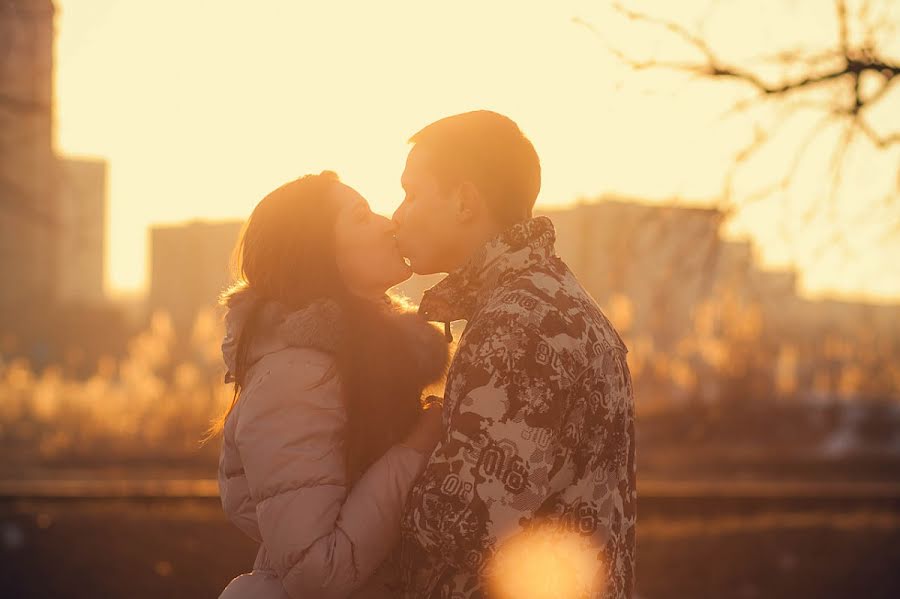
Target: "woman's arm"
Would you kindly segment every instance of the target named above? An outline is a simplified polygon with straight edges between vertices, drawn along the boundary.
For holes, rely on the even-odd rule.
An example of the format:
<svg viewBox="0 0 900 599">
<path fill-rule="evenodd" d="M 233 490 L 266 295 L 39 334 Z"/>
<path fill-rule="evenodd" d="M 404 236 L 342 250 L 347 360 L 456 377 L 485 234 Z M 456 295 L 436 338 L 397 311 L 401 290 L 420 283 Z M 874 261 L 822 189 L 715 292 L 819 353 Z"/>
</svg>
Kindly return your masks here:
<svg viewBox="0 0 900 599">
<path fill-rule="evenodd" d="M 256 365 L 260 378 L 247 393 L 236 424 L 236 438 L 251 494 L 255 501 L 258 526 L 270 560 L 289 596 L 297 598 L 320 597 L 345 597 L 362 584 L 385 559 L 398 538 L 402 507 L 414 480 L 424 467 L 426 456 L 413 448 L 396 445 L 370 467 L 349 493 L 345 473 L 344 438 L 346 419 L 338 377 L 322 382 L 332 363 L 327 355 L 311 350 L 294 348 L 273 354 Z"/>
<path fill-rule="evenodd" d="M 223 439 L 223 446 L 220 454 L 218 470 L 218 483 L 223 510 L 233 524 L 252 539 L 257 542 L 262 542 L 256 519 L 255 504 L 250 494 L 247 479 L 242 469 L 229 471 L 226 466 L 231 460 L 228 454 L 235 451 L 234 447 L 229 447 L 229 442 Z"/>
</svg>

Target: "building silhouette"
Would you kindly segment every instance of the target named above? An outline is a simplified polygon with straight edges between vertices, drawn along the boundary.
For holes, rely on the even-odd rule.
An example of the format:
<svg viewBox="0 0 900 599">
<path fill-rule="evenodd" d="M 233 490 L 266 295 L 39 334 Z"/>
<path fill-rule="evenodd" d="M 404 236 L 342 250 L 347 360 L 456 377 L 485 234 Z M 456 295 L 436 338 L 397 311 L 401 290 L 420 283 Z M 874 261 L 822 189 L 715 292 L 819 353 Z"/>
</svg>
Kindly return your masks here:
<svg viewBox="0 0 900 599">
<path fill-rule="evenodd" d="M 226 221 L 222 222 L 195 222 L 173 225 L 158 225 L 151 227 L 149 234 L 149 249 L 151 278 L 148 305 L 150 312 L 164 312 L 169 314 L 176 329 L 181 332 L 189 331 L 198 312 L 202 309 L 216 304 L 217 298 L 230 281 L 229 274 L 230 260 L 242 226 L 242 221 Z"/>
<path fill-rule="evenodd" d="M 900 357 L 900 306 L 804 298 L 798 292 L 798 275 L 792 269 L 770 269 L 761 267 L 752 241 L 725 239 L 721 230 L 726 214 L 714 208 L 651 204 L 616 198 L 602 198 L 592 202 L 538 211 L 554 220 L 557 232 L 557 250 L 627 340 L 643 397 L 716 399 L 741 393 L 754 397 L 794 396 L 800 394 L 847 398 L 881 393 L 892 384 L 888 378 L 877 384 L 853 383 L 860 373 L 878 370 L 882 361 Z M 199 311 L 211 307 L 230 281 L 229 264 L 242 225 L 241 221 L 201 222 L 153 227 L 150 234 L 151 278 L 149 309 L 169 313 L 177 330 L 188 333 Z M 414 302 L 443 275 L 415 276 L 394 289 Z M 881 356 L 866 350 L 861 339 L 872 339 Z"/>
<path fill-rule="evenodd" d="M 115 309 L 106 302 L 103 287 L 106 196 L 106 164 L 99 160 L 61 157 L 55 152 L 54 59 L 54 4 L 49 0 L 8 0 L 0 3 L 0 269 L 5 281 L 0 287 L 0 360 L 18 356 L 28 358 L 35 368 L 56 362 L 72 366 L 69 372 L 88 373 L 100 354 L 121 352 L 129 333 Z"/>
<path fill-rule="evenodd" d="M 59 265 L 58 298 L 61 303 L 95 306 L 106 303 L 104 288 L 105 236 L 107 197 L 107 164 L 104 160 L 83 158 L 63 158 L 60 162 L 61 179 L 58 216 L 61 226 L 58 245 L 60 250 Z"/>
<path fill-rule="evenodd" d="M 54 147 L 53 68 L 54 8 L 51 0 L 14 0 L 0 3 L 0 135 L 0 270 L 5 278 L 0 290 L 0 324 L 8 330 L 23 322 L 22 313 L 38 305 L 48 305 L 55 300 L 58 284 L 59 229 L 58 210 L 58 167 Z"/>
<path fill-rule="evenodd" d="M 626 297 L 631 306 L 627 333 L 652 332 L 655 344 L 670 349 L 684 333 L 683 329 L 690 321 L 692 309 L 708 294 L 715 277 L 714 265 L 721 239 L 720 229 L 724 216 L 718 209 L 657 205 L 617 199 L 602 199 L 597 201 L 559 209 L 546 209 L 540 212 L 553 220 L 557 230 L 557 251 L 601 306 L 609 307 L 616 298 Z M 620 322 L 617 326 L 625 328 L 627 323 Z"/>
<path fill-rule="evenodd" d="M 792 269 L 762 268 L 751 241 L 725 239 L 721 230 L 726 213 L 713 208 L 652 204 L 615 198 L 602 198 L 573 206 L 540 210 L 555 222 L 558 237 L 557 250 L 636 350 L 630 358 L 648 357 L 648 373 L 663 363 L 667 382 L 686 388 L 685 395 L 711 399 L 723 395 L 722 379 L 731 377 L 730 395 L 743 392 L 756 397 L 801 394 L 846 398 L 882 396 L 897 393 L 900 374 L 892 364 L 900 363 L 900 305 L 807 298 L 798 293 L 798 274 Z M 670 399 L 674 391 L 666 386 L 659 394 Z M 683 370 L 683 376 L 672 372 L 677 366 Z"/>
</svg>

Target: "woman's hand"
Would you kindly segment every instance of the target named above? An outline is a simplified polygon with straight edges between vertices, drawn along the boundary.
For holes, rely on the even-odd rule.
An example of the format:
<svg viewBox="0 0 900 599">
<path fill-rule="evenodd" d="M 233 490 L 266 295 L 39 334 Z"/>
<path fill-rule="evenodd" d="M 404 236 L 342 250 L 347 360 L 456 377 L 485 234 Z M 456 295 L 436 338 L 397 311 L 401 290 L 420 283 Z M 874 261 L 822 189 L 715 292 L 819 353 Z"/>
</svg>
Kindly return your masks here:
<svg viewBox="0 0 900 599">
<path fill-rule="evenodd" d="M 426 406 L 412 430 L 400 445 L 412 448 L 426 455 L 430 455 L 441 438 L 443 434 L 442 409 L 440 401 L 426 402 Z"/>
<path fill-rule="evenodd" d="M 425 398 L 424 403 L 434 400 L 442 402 L 445 394 L 446 377 L 442 377 L 441 379 L 429 385 L 423 390 L 422 394 Z"/>
</svg>

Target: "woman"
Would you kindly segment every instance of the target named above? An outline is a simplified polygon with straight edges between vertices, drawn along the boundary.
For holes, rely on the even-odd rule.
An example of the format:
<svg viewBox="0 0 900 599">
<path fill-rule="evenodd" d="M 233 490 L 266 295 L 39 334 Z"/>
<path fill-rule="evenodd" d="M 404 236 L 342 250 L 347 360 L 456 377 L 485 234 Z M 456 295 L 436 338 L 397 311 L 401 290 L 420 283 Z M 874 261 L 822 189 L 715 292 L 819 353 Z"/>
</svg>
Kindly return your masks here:
<svg viewBox="0 0 900 599">
<path fill-rule="evenodd" d="M 228 370 L 225 381 L 235 383 L 235 398 L 222 423 L 223 441 L 218 480 L 224 510 L 240 529 L 261 544 L 252 573 L 236 577 L 220 596 L 226 599 L 283 597 L 310 599 L 330 597 L 389 597 L 394 579 L 390 555 L 399 537 L 399 524 L 405 498 L 440 435 L 440 409 L 424 409 L 420 400 L 423 388 L 443 378 L 448 358 L 447 344 L 439 331 L 413 313 L 405 313 L 385 292 L 411 274 L 396 245 L 390 220 L 372 213 L 364 198 L 328 171 L 289 182 L 265 197 L 253 211 L 239 244 L 240 280 L 223 299 L 228 308 L 223 354 Z"/>
</svg>

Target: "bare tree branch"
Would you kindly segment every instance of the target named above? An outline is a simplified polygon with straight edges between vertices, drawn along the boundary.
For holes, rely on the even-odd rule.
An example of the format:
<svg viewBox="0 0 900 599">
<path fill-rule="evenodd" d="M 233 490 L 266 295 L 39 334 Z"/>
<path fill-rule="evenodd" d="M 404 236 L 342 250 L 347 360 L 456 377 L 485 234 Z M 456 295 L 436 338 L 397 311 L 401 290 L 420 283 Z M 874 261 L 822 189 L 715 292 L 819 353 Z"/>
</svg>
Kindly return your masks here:
<svg viewBox="0 0 900 599">
<path fill-rule="evenodd" d="M 706 62 L 671 62 L 655 60 L 638 61 L 630 58 L 621 51 L 613 49 L 612 53 L 634 68 L 641 69 L 660 68 L 677 70 L 682 72 L 710 77 L 731 79 L 747 83 L 763 95 L 778 95 L 847 77 L 853 77 L 855 87 L 861 74 L 867 71 L 880 73 L 887 79 L 884 85 L 889 86 L 895 76 L 900 75 L 900 65 L 873 56 L 866 52 L 856 52 L 849 47 L 848 30 L 845 7 L 842 0 L 837 0 L 840 29 L 839 50 L 820 54 L 807 55 L 797 50 L 783 52 L 770 57 L 783 64 L 799 62 L 814 67 L 829 59 L 842 58 L 841 65 L 826 71 L 776 83 L 769 83 L 750 70 L 727 64 L 720 60 L 707 43 L 681 25 L 628 9 L 616 2 L 613 7 L 628 20 L 660 27 L 672 33 L 704 56 Z M 576 22 L 598 33 L 596 28 L 577 18 Z"/>
<path fill-rule="evenodd" d="M 884 108 L 899 99 L 900 57 L 889 54 L 895 46 L 891 33 L 900 30 L 900 24 L 888 6 L 890 0 L 853 2 L 833 0 L 834 41 L 826 47 L 809 47 L 785 44 L 783 49 L 739 59 L 727 59 L 718 52 L 704 31 L 710 13 L 724 5 L 714 1 L 695 27 L 628 8 L 622 1 L 614 0 L 613 10 L 631 25 L 652 28 L 687 50 L 676 57 L 631 54 L 611 43 L 598 27 L 579 18 L 573 21 L 593 33 L 611 55 L 635 72 L 667 71 L 685 74 L 688 82 L 703 80 L 732 84 L 746 91 L 720 115 L 726 119 L 737 115 L 754 121 L 751 138 L 736 149 L 722 182 L 721 202 L 728 215 L 780 193 L 788 193 L 800 175 L 827 183 L 826 190 L 803 198 L 804 208 L 799 217 L 809 223 L 818 213 L 830 219 L 829 234 L 813 252 L 838 251 L 847 256 L 852 253 L 846 237 L 847 219 L 838 214 L 839 195 L 848 191 L 846 170 L 856 163 L 854 151 L 867 145 L 892 161 L 897 157 L 897 177 L 886 197 L 869 198 L 878 210 L 888 210 L 881 222 L 899 224 L 888 228 L 900 236 L 900 201 L 900 130 L 887 129 L 874 107 Z M 764 152 L 771 157 L 770 148 L 788 157 L 783 169 L 769 169 L 759 178 L 740 179 Z M 823 156 L 820 142 L 825 138 L 829 147 Z M 796 249 L 788 242 L 787 246 L 797 258 Z"/>
<path fill-rule="evenodd" d="M 845 56 L 849 54 L 849 35 L 846 5 L 845 0 L 836 0 L 835 4 L 839 29 L 839 49 Z"/>
<path fill-rule="evenodd" d="M 855 122 L 857 128 L 865 134 L 874 145 L 881 149 L 886 148 L 894 144 L 900 143 L 900 131 L 884 135 L 878 133 L 862 118 L 857 118 Z"/>
<path fill-rule="evenodd" d="M 852 143 L 857 133 L 862 133 L 876 148 L 885 149 L 900 143 L 900 132 L 880 132 L 862 115 L 889 95 L 900 78 L 900 64 L 878 54 L 874 40 L 876 34 L 885 24 L 872 22 L 875 18 L 869 2 L 864 3 L 855 18 L 862 22 L 863 46 L 855 47 L 850 24 L 851 18 L 845 0 L 834 0 L 839 34 L 835 47 L 823 51 L 796 47 L 757 57 L 745 62 L 774 64 L 789 68 L 802 67 L 805 73 L 778 81 L 769 81 L 749 67 L 729 64 L 721 60 L 709 43 L 683 25 L 630 9 L 617 2 L 612 5 L 620 15 L 632 22 L 659 28 L 669 33 L 695 51 L 701 59 L 676 61 L 634 58 L 609 44 L 595 26 L 579 18 L 573 21 L 594 33 L 614 56 L 634 70 L 664 69 L 715 80 L 729 80 L 749 85 L 757 93 L 736 102 L 724 116 L 747 111 L 755 106 L 788 104 L 794 111 L 810 108 L 824 114 L 823 125 L 832 120 L 845 120 L 847 128 L 839 143 L 844 146 Z M 727 202 L 733 197 L 733 182 L 736 171 L 771 140 L 775 131 L 762 131 L 757 127 L 753 140 L 735 154 L 734 167 L 725 177 L 724 192 Z M 794 94 L 827 85 L 846 85 L 846 95 L 826 102 L 795 98 Z M 782 177 L 771 184 L 751 193 L 744 199 L 750 202 L 765 196 L 767 188 L 770 192 L 786 189 L 787 181 Z M 803 154 L 818 134 L 814 131 L 798 147 L 798 154 L 787 171 L 787 177 L 793 177 Z M 881 80 L 880 87 L 864 96 L 860 79 L 867 73 L 877 73 Z M 832 171 L 843 169 L 846 148 L 835 150 L 831 163 Z M 832 172 L 833 182 L 838 184 L 842 178 L 841 172 Z M 782 118 L 772 127 L 776 129 L 784 123 Z"/>
</svg>

